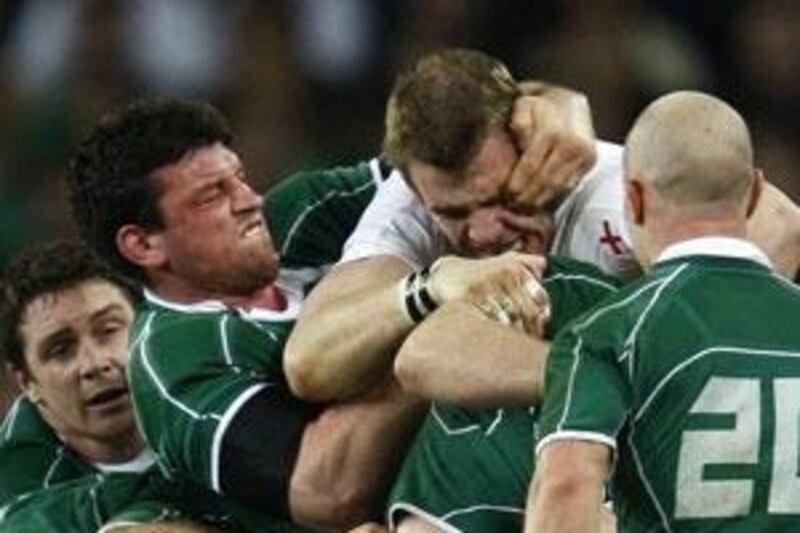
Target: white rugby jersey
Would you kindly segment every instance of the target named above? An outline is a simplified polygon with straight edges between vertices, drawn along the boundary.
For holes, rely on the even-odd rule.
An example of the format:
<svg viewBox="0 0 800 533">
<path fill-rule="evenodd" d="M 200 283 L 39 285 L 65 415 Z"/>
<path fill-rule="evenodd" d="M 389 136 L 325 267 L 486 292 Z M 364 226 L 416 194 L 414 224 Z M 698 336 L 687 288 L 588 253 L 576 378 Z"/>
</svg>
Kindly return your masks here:
<svg viewBox="0 0 800 533">
<path fill-rule="evenodd" d="M 598 157 L 595 166 L 587 173 L 578 186 L 561 205 L 555 215 L 556 234 L 549 250 L 550 254 L 567 256 L 592 263 L 608 274 L 629 279 L 639 273 L 639 267 L 632 253 L 630 236 L 624 218 L 624 192 L 621 145 L 598 141 L 597 145 Z M 346 242 L 340 263 L 373 256 L 388 255 L 399 257 L 415 269 L 424 267 L 449 251 L 448 243 L 424 207 L 421 201 L 406 183 L 399 171 L 395 170 L 384 184 L 380 186 L 353 233 Z"/>
</svg>

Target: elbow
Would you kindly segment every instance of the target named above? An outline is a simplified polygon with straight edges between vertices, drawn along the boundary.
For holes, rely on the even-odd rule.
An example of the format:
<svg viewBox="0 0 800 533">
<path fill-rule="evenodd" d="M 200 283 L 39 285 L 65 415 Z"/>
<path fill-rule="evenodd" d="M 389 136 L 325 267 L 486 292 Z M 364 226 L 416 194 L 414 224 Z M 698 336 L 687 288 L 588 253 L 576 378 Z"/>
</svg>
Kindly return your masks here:
<svg viewBox="0 0 800 533">
<path fill-rule="evenodd" d="M 296 522 L 313 527 L 338 530 L 348 530 L 375 519 L 378 515 L 378 499 L 375 492 L 370 490 L 365 486 L 341 487 L 334 491 L 320 491 L 311 498 L 313 505 L 309 506 L 293 517 Z"/>
<path fill-rule="evenodd" d="M 288 341 L 284 352 L 283 369 L 290 389 L 297 398 L 308 401 L 329 401 L 335 398 L 330 388 L 322 370 L 322 361 L 313 355 L 318 352 L 310 343 L 299 340 L 293 334 Z"/>
<path fill-rule="evenodd" d="M 394 360 L 394 373 L 397 380 L 405 391 L 423 397 L 429 397 L 429 391 L 427 386 L 429 373 L 426 367 L 427 358 L 418 345 L 413 334 L 403 343 Z"/>
</svg>

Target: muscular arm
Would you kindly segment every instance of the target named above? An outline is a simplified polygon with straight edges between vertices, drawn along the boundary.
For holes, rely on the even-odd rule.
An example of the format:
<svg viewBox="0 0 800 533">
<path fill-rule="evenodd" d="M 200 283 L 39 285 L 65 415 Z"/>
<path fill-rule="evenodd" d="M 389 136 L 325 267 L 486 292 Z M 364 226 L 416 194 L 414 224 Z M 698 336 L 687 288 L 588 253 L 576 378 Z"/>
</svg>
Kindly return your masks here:
<svg viewBox="0 0 800 533">
<path fill-rule="evenodd" d="M 546 446 L 539 455 L 533 482 L 528 497 L 525 525 L 525 533 L 547 533 L 552 532 L 567 533 L 612 531 L 613 520 L 602 505 L 604 482 L 608 474 L 610 459 L 610 450 L 605 444 L 576 440 L 559 440 Z"/>
<path fill-rule="evenodd" d="M 403 344 L 395 361 L 395 373 L 405 389 L 422 397 L 470 407 L 495 407 L 499 405 L 533 405 L 539 402 L 543 370 L 549 343 L 487 318 L 473 305 L 466 302 L 452 302 L 441 307 L 414 330 Z"/>
<path fill-rule="evenodd" d="M 294 392 L 299 396 L 318 400 L 348 397 L 379 381 L 390 369 L 398 346 L 415 325 L 408 316 L 399 292 L 403 276 L 411 271 L 400 259 L 383 256 L 345 265 L 326 278 L 313 292 L 288 343 L 284 363 L 287 376 Z M 439 304 L 456 301 L 482 302 L 491 297 L 507 297 L 515 303 L 520 322 L 530 327 L 536 319 L 537 295 L 522 287 L 541 276 L 545 260 L 536 256 L 508 252 L 498 256 L 474 260 L 449 256 L 440 259 L 431 268 L 428 286 L 431 297 Z"/>
<path fill-rule="evenodd" d="M 305 429 L 290 483 L 289 501 L 292 518 L 299 523 L 340 529 L 354 527 L 378 516 L 395 471 L 427 405 L 403 393 L 396 381 L 390 380 L 355 402 L 338 404 L 328 409 Z"/>
<path fill-rule="evenodd" d="M 329 400 L 352 396 L 380 381 L 390 368 L 397 347 L 413 326 L 400 305 L 397 289 L 398 281 L 411 272 L 411 268 L 402 260 L 392 256 L 379 256 L 340 265 L 321 281 L 306 301 L 294 331 L 287 344 L 284 359 L 285 374 L 293 391 L 299 397 L 311 400 Z"/>
</svg>

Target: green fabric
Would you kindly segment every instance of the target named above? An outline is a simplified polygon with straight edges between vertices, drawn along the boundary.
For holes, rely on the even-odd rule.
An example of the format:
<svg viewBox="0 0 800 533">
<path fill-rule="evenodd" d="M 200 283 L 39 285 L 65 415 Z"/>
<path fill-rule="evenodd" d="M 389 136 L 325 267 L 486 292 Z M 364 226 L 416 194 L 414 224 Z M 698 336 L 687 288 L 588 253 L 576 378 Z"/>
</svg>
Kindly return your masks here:
<svg viewBox="0 0 800 533">
<path fill-rule="evenodd" d="M 69 450 L 59 439 L 53 430 L 42 418 L 35 406 L 22 396 L 13 405 L 0 428 L 0 505 L 19 495 L 97 472 L 95 468 Z"/>
<path fill-rule="evenodd" d="M 668 529 L 675 531 L 790 531 L 796 529 L 800 512 L 800 488 L 796 479 L 798 460 L 798 416 L 800 405 L 800 330 L 795 322 L 800 314 L 800 295 L 795 287 L 755 262 L 717 257 L 692 257 L 659 263 L 650 273 L 574 323 L 555 343 L 547 366 L 544 408 L 540 422 L 543 439 L 556 439 L 565 432 L 581 432 L 583 438 L 618 445 L 613 493 L 621 529 L 634 532 Z"/>
<path fill-rule="evenodd" d="M 262 386 L 286 386 L 282 369 L 283 349 L 304 296 L 334 262 L 339 258 L 341 247 L 374 193 L 375 183 L 367 163 L 351 168 L 302 173 L 286 179 L 265 197 L 265 215 L 277 249 L 281 250 L 281 271 L 277 282 L 288 298 L 288 308 L 281 311 L 231 309 L 217 302 L 192 306 L 176 306 L 152 296 L 139 308 L 132 331 L 128 377 L 138 421 L 161 466 L 173 479 L 190 482 L 219 492 L 219 447 L 225 427 L 239 407 Z"/>
<path fill-rule="evenodd" d="M 444 530 L 477 532 L 518 531 L 522 529 L 527 488 L 534 468 L 533 460 L 536 435 L 536 410 L 532 408 L 495 409 L 481 410 L 434 404 L 416 438 L 390 494 L 388 514 L 395 526 L 404 514 L 411 512 L 425 516 Z M 550 257 L 543 282 L 551 298 L 552 316 L 547 329 L 548 336 L 560 330 L 571 320 L 613 292 L 619 283 L 590 265 L 566 258 Z"/>
</svg>

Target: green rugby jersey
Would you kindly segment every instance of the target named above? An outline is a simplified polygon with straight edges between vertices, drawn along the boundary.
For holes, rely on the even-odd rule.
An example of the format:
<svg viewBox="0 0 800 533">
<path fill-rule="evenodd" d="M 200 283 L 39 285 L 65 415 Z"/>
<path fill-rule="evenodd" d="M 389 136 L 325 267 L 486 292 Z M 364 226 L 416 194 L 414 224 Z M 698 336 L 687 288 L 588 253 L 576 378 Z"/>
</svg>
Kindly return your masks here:
<svg viewBox="0 0 800 533">
<path fill-rule="evenodd" d="M 667 251 L 647 275 L 577 321 L 555 341 L 547 367 L 545 398 L 540 424 L 542 435 L 537 450 L 555 439 L 576 438 L 603 443 L 617 450 L 612 491 L 622 531 L 793 531 L 800 523 L 800 479 L 798 475 L 800 408 L 800 296 L 797 288 L 768 269 L 766 257 L 745 241 L 717 238 L 688 241 Z"/>
<path fill-rule="evenodd" d="M 536 433 L 536 408 L 470 409 L 434 403 L 408 454 L 390 495 L 388 513 L 390 525 L 396 526 L 403 515 L 410 512 L 425 517 L 444 531 L 494 532 L 499 531 L 522 531 L 526 496 L 533 469 L 534 444 Z M 567 258 L 549 257 L 543 281 L 551 300 L 552 316 L 545 335 L 550 338 L 570 321 L 616 290 L 618 282 L 591 265 Z"/>
<path fill-rule="evenodd" d="M 282 182 L 265 197 L 264 212 L 274 243 L 281 256 L 281 268 L 277 283 L 287 297 L 287 307 L 282 311 L 234 309 L 213 300 L 190 305 L 176 305 L 147 292 L 145 302 L 138 310 L 131 337 L 128 377 L 138 422 L 164 471 L 173 478 L 184 477 L 220 493 L 220 448 L 226 429 L 240 408 L 264 387 L 284 386 L 282 366 L 283 348 L 305 295 L 328 268 L 338 260 L 343 245 L 373 194 L 381 176 L 377 160 L 352 167 L 298 174 Z"/>
<path fill-rule="evenodd" d="M 96 473 L 51 486 L 50 488 L 27 493 L 12 500 L 0 509 L 0 533 L 79 533 L 94 532 L 111 525 L 129 525 L 173 520 L 184 518 L 180 510 L 165 503 L 164 496 L 148 478 L 148 474 L 102 474 Z"/>
<path fill-rule="evenodd" d="M 53 430 L 42 418 L 35 406 L 24 397 L 19 397 L 12 406 L 0 428 L 0 505 L 19 495 L 90 474 L 98 472 L 96 468 L 72 452 L 58 437 Z"/>
</svg>

